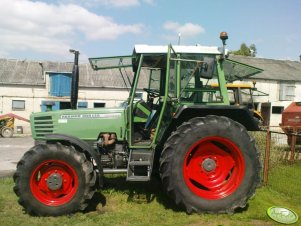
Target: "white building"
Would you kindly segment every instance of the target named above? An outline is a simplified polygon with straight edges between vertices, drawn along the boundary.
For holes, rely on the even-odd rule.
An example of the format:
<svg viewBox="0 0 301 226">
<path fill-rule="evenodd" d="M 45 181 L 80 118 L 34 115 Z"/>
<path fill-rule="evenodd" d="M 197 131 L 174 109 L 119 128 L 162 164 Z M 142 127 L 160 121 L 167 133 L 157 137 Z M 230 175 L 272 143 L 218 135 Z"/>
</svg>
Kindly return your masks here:
<svg viewBox="0 0 301 226">
<path fill-rule="evenodd" d="M 257 89 L 266 93 L 269 94 L 268 96 L 254 97 L 254 102 L 261 103 L 261 112 L 267 124 L 271 126 L 278 126 L 281 121 L 281 114 L 284 109 L 293 101 L 301 101 L 301 62 L 299 61 L 278 60 L 259 58 L 240 56 L 231 56 L 230 58 L 239 62 L 263 69 L 264 71 L 246 80 L 251 83 L 255 80 Z"/>
</svg>

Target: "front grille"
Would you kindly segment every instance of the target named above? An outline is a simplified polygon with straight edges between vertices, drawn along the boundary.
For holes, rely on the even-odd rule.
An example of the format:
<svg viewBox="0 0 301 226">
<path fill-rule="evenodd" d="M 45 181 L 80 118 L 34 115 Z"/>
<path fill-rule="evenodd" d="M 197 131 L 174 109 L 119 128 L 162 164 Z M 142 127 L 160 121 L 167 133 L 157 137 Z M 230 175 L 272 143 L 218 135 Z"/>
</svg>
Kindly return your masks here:
<svg viewBox="0 0 301 226">
<path fill-rule="evenodd" d="M 53 124 L 52 117 L 50 116 L 36 116 L 38 117 L 34 117 L 34 129 L 36 133 L 36 137 L 39 139 L 41 139 L 45 138 L 45 135 L 54 133 L 53 132 Z"/>
</svg>

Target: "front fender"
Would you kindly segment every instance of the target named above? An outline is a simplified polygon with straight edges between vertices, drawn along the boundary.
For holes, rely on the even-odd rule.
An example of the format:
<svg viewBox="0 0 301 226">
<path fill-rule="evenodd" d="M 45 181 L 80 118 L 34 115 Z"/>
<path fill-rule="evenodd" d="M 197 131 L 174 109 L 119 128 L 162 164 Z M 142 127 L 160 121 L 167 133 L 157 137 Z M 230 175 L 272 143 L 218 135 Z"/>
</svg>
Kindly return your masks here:
<svg viewBox="0 0 301 226">
<path fill-rule="evenodd" d="M 76 137 L 70 135 L 60 134 L 49 134 L 45 136 L 47 142 L 54 141 L 64 141 L 76 146 L 80 148 L 83 152 L 87 152 L 94 160 L 96 164 L 97 168 L 99 172 L 99 186 L 102 187 L 103 187 L 103 171 L 100 158 L 91 146 L 86 142 Z"/>
</svg>

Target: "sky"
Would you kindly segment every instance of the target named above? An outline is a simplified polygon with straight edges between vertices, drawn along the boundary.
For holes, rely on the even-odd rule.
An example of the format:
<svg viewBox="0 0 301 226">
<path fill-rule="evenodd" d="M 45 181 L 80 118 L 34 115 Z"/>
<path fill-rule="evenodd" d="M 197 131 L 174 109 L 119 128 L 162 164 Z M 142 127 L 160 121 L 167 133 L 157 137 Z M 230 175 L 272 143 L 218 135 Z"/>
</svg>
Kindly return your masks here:
<svg viewBox="0 0 301 226">
<path fill-rule="evenodd" d="M 299 61 L 301 53 L 301 0 L 275 0 L 271 1 L 253 0 L 129 0 L 0 0 L 0 58 L 37 60 L 66 61 L 72 61 L 74 56 L 68 50 L 75 49 L 80 51 L 80 62 L 86 62 L 91 57 L 122 55 L 131 55 L 135 44 L 163 45 L 174 44 L 188 45 L 221 46 L 219 35 L 222 30 L 228 32 L 227 49 L 232 50 L 238 50 L 242 42 L 248 45 L 255 44 L 257 49 L 257 57 L 275 59 Z"/>
</svg>

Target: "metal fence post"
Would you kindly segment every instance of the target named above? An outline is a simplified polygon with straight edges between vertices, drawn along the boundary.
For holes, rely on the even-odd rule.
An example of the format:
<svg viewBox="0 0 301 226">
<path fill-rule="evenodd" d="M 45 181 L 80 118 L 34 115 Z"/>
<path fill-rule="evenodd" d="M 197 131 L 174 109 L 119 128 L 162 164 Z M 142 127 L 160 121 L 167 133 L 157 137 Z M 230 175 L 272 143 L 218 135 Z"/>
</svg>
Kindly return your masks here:
<svg viewBox="0 0 301 226">
<path fill-rule="evenodd" d="M 268 127 L 267 131 L 266 142 L 265 155 L 264 162 L 263 181 L 264 185 L 267 185 L 268 181 L 269 165 L 270 155 L 270 151 L 271 135 L 270 128 Z"/>
<path fill-rule="evenodd" d="M 292 136 L 290 149 L 291 153 L 290 157 L 290 161 L 294 161 L 295 157 L 295 153 L 296 143 L 297 138 L 296 133 L 297 135 L 297 128 L 295 127 L 293 127 L 293 132 L 292 130 L 293 134 L 290 136 Z"/>
</svg>

